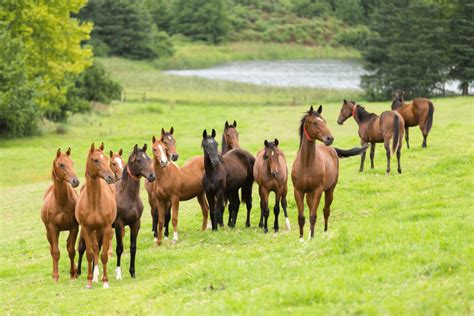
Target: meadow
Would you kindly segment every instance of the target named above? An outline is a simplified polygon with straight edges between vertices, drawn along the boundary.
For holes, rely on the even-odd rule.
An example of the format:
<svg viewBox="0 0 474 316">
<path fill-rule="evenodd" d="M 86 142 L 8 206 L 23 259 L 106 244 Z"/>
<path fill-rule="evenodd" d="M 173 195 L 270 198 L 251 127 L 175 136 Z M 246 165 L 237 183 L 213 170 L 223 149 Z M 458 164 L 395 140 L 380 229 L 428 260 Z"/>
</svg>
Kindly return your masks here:
<svg viewBox="0 0 474 316">
<path fill-rule="evenodd" d="M 98 108 L 89 114 L 74 115 L 69 121 L 66 134 L 55 134 L 53 128 L 46 128 L 43 136 L 0 141 L 1 190 L 0 269 L 0 310 L 5 314 L 117 314 L 121 313 L 148 314 L 282 314 L 290 312 L 300 314 L 474 314 L 474 254 L 473 175 L 474 171 L 473 130 L 474 125 L 473 98 L 457 97 L 433 100 L 436 109 L 427 149 L 421 149 L 422 136 L 417 128 L 411 129 L 411 149 L 402 149 L 402 174 L 385 175 L 385 155 L 380 144 L 376 148 L 375 169 L 358 173 L 359 157 L 340 160 L 340 175 L 329 223 L 329 234 L 323 235 L 322 213 L 319 209 L 315 239 L 301 243 L 298 237 L 297 213 L 290 179 L 289 183 L 288 208 L 292 230 L 265 234 L 258 228 L 259 200 L 256 184 L 253 192 L 252 227 L 245 228 L 243 206 L 240 210 L 235 229 L 222 229 L 217 232 L 200 231 L 201 216 L 197 202 L 193 200 L 181 204 L 179 223 L 180 240 L 176 245 L 167 241 L 160 247 L 154 245 L 147 197 L 143 189 L 141 193 L 145 206 L 138 243 L 136 270 L 137 278 L 132 280 L 127 272 L 129 263 L 128 228 L 122 265 L 124 281 L 116 281 L 111 274 L 110 289 L 104 291 L 99 283 L 91 290 L 85 289 L 86 280 L 84 275 L 71 282 L 65 244 L 66 234 L 61 235 L 60 281 L 55 285 L 51 278 L 52 264 L 40 214 L 43 194 L 50 182 L 51 163 L 58 147 L 65 149 L 71 146 L 77 174 L 83 184 L 85 159 L 90 144 L 104 142 L 107 150 L 130 152 L 134 144 L 150 143 L 152 135 L 159 135 L 161 128 L 174 127 L 180 166 L 192 156 L 203 154 L 200 145 L 203 129 L 216 129 L 220 138 L 225 121 L 237 120 L 241 146 L 255 154 L 262 148 L 264 139 L 278 138 L 290 169 L 298 147 L 297 125 L 300 117 L 310 104 L 323 104 L 323 114 L 335 138 L 334 147 L 350 148 L 359 144 L 356 123 L 351 119 L 339 127 L 336 122 L 343 98 L 358 97 L 358 92 L 272 88 L 168 76 L 160 73 L 148 64 L 114 59 L 102 60 L 114 78 L 122 82 L 127 89 L 147 91 L 154 97 L 143 103 L 139 96 L 126 102 Z M 390 102 L 372 103 L 361 102 L 370 111 L 379 113 L 389 108 Z M 110 273 L 115 269 L 115 254 L 109 262 Z M 308 223 L 305 227 L 305 239 L 309 229 Z M 273 223 L 272 211 L 269 220 Z"/>
</svg>

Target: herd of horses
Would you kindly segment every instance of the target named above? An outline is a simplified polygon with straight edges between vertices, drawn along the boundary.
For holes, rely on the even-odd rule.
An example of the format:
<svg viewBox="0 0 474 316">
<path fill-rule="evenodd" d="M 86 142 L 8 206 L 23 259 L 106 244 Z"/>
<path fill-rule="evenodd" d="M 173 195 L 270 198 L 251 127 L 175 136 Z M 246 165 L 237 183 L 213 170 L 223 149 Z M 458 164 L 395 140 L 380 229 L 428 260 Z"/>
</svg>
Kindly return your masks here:
<svg viewBox="0 0 474 316">
<path fill-rule="evenodd" d="M 115 231 L 117 263 L 115 274 L 117 280 L 122 279 L 121 264 L 125 226 L 130 226 L 130 275 L 135 278 L 135 260 L 138 235 L 144 206 L 140 197 L 140 179 L 144 177 L 152 219 L 152 228 L 156 244 L 160 245 L 169 234 L 168 227 L 171 219 L 173 227 L 173 243 L 178 240 L 179 202 L 196 198 L 201 208 L 203 217 L 201 229 L 208 229 L 208 216 L 213 232 L 224 226 L 224 210 L 228 206 L 228 227 L 235 227 L 241 201 L 245 203 L 247 211 L 246 226 L 250 226 L 253 182 L 257 182 L 260 199 L 260 216 L 259 227 L 268 233 L 269 193 L 275 193 L 273 230 L 278 233 L 280 205 L 284 212 L 286 229 L 291 230 L 287 211 L 288 169 L 284 153 L 279 147 L 278 139 L 264 141 L 264 147 L 255 156 L 240 147 L 236 120 L 231 124 L 225 123 L 220 152 L 214 128 L 210 133 L 203 131 L 201 144 L 204 155 L 191 158 L 181 167 L 173 163 L 179 159 L 173 127 L 168 131 L 162 129 L 160 137 L 152 136 L 152 158 L 147 153 L 147 143 L 140 147 L 136 144 L 126 163 L 122 157 L 122 152 L 105 154 L 103 142 L 98 148 L 93 143 L 88 152 L 85 171 L 86 182 L 78 194 L 75 189 L 80 185 L 74 169 L 70 147 L 65 153 L 58 149 L 52 167 L 52 182 L 44 196 L 41 217 L 44 224 L 53 262 L 53 280 L 59 280 L 58 263 L 60 254 L 58 240 L 60 231 L 69 231 L 67 246 L 70 262 L 70 277 L 75 278 L 81 274 L 82 257 L 86 252 L 87 263 L 87 288 L 99 280 L 99 253 L 103 268 L 102 279 L 104 289 L 109 287 L 107 265 L 108 259 L 112 252 L 112 240 Z M 423 135 L 423 148 L 432 125 L 434 109 L 433 103 L 427 99 L 416 99 L 411 103 L 405 103 L 402 94 L 396 94 L 392 104 L 392 110 L 377 115 L 369 112 L 355 102 L 344 100 L 337 123 L 343 124 L 351 115 L 359 126 L 359 134 L 362 146 L 347 150 L 331 147 L 334 139 L 322 115 L 322 106 L 315 110 L 312 105 L 302 118 L 299 127 L 300 144 L 292 168 L 291 176 L 298 213 L 299 235 L 303 242 L 305 198 L 310 216 L 310 231 L 308 239 L 313 239 L 319 203 L 324 191 L 324 231 L 328 230 L 330 209 L 339 175 L 339 158 L 361 155 L 360 171 L 363 171 L 365 153 L 370 144 L 371 167 L 374 168 L 375 143 L 384 143 L 387 156 L 387 173 L 390 173 L 390 156 L 396 154 L 398 162 L 398 172 L 401 172 L 400 162 L 403 134 L 409 148 L 408 127 L 419 125 Z M 75 243 L 79 234 L 79 259 L 77 269 L 75 263 Z"/>
</svg>

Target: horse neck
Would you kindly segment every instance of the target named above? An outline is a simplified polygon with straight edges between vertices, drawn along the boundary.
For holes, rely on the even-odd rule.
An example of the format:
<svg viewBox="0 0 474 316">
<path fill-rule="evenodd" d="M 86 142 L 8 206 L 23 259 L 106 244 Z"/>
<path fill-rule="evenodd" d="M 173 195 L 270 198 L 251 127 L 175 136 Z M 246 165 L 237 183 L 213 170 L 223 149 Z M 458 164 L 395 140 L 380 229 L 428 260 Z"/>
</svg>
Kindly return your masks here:
<svg viewBox="0 0 474 316">
<path fill-rule="evenodd" d="M 86 183 L 88 199 L 91 201 L 98 201 L 100 198 L 102 191 L 102 186 L 100 181 L 101 181 L 100 177 L 93 179 L 93 178 L 89 176 L 88 172 L 86 170 Z"/>
<path fill-rule="evenodd" d="M 354 119 L 359 126 L 366 121 L 363 120 L 363 116 L 367 116 L 371 114 L 368 112 L 363 108 L 361 106 L 357 107 L 357 105 L 355 105 L 353 106 L 357 108 L 356 109 L 354 113 Z M 358 114 L 360 113 L 361 115 Z"/>
<path fill-rule="evenodd" d="M 127 169 L 123 174 L 121 182 L 122 184 L 122 190 L 130 197 L 135 199 L 137 198 L 139 194 L 140 184 L 140 178 L 138 178 L 138 180 L 131 178 L 128 174 L 128 164 L 124 167 Z"/>
<path fill-rule="evenodd" d="M 171 175 L 171 165 L 167 165 L 166 167 L 161 167 L 160 163 L 155 160 L 154 161 L 154 168 L 156 177 L 156 181 L 159 182 L 166 179 L 167 177 Z M 172 164 L 171 160 L 170 162 L 169 160 L 168 164 Z"/>
<path fill-rule="evenodd" d="M 308 167 L 309 166 L 315 161 L 316 157 L 316 141 L 309 141 L 304 135 L 302 141 L 302 142 L 300 150 L 300 158 L 304 166 Z"/>
<path fill-rule="evenodd" d="M 228 143 L 227 142 L 225 135 L 223 135 L 222 138 L 222 149 L 221 154 L 223 155 L 230 150 L 232 149 L 230 148 Z M 225 134 L 225 131 L 224 132 Z"/>
<path fill-rule="evenodd" d="M 204 165 L 205 173 L 208 174 L 212 174 L 215 170 L 216 168 L 213 167 L 208 154 L 206 152 L 204 155 Z"/>
<path fill-rule="evenodd" d="M 58 179 L 55 175 L 54 172 L 54 168 L 52 173 L 53 183 L 53 193 L 57 202 L 61 204 L 67 202 L 68 200 L 68 184 L 63 180 Z"/>
</svg>

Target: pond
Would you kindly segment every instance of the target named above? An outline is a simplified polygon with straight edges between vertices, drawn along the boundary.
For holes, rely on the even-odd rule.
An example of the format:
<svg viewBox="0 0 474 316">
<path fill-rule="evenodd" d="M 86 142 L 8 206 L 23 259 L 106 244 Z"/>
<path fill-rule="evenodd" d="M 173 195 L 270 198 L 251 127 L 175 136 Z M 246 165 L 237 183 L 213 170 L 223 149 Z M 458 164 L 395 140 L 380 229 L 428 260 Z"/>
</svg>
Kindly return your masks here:
<svg viewBox="0 0 474 316">
<path fill-rule="evenodd" d="M 309 87 L 331 89 L 343 89 L 360 90 L 360 78 L 365 72 L 360 62 L 356 60 L 282 60 L 278 61 L 249 61 L 231 62 L 218 66 L 207 69 L 183 70 L 173 70 L 165 71 L 165 73 L 181 76 L 192 77 L 200 77 L 209 79 L 234 81 L 252 84 L 285 87 Z M 454 91 L 459 83 L 453 82 L 444 85 L 447 90 Z"/>
</svg>

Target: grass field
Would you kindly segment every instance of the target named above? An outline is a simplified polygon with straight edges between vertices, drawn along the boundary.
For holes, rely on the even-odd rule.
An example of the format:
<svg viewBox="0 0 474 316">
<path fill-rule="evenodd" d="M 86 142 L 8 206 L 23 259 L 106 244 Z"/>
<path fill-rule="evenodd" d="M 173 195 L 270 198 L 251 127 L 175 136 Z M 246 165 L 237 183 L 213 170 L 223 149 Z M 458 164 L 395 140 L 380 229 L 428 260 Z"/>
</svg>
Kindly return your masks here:
<svg viewBox="0 0 474 316">
<path fill-rule="evenodd" d="M 91 142 L 105 141 L 106 149 L 130 151 L 134 144 L 147 142 L 163 128 L 174 126 L 180 165 L 194 155 L 202 154 L 200 143 L 203 128 L 215 128 L 221 133 L 225 120 L 238 120 L 241 146 L 254 154 L 262 147 L 264 138 L 279 138 L 290 168 L 298 148 L 297 121 L 307 105 L 290 106 L 279 102 L 296 92 L 292 89 L 267 90 L 246 85 L 225 84 L 208 82 L 162 76 L 157 79 L 140 64 L 130 65 L 129 80 L 122 69 L 113 74 L 127 86 L 142 86 L 161 95 L 163 99 L 144 103 L 136 102 L 113 105 L 106 110 L 71 117 L 67 135 L 47 134 L 32 138 L 0 141 L 1 190 L 0 269 L 0 310 L 5 314 L 116 314 L 120 313 L 151 314 L 269 314 L 290 312 L 303 314 L 474 314 L 474 245 L 473 182 L 474 163 L 473 138 L 474 117 L 473 98 L 435 99 L 435 118 L 427 149 L 421 149 L 422 136 L 416 128 L 411 130 L 412 149 L 402 151 L 403 174 L 385 175 L 385 156 L 380 144 L 376 150 L 375 169 L 358 173 L 359 157 L 342 160 L 329 226 L 330 234 L 324 237 L 320 209 L 316 229 L 316 239 L 300 244 L 297 229 L 297 217 L 291 180 L 289 184 L 289 214 L 293 231 L 265 234 L 258 228 L 259 198 L 255 185 L 251 228 L 244 228 L 244 214 L 242 206 L 235 229 L 200 232 L 201 215 L 196 201 L 182 202 L 179 221 L 180 240 L 175 246 L 167 241 L 159 249 L 153 242 L 149 209 L 146 205 L 138 242 L 136 280 L 128 276 L 129 250 L 127 241 L 123 259 L 124 281 L 111 280 L 109 291 L 96 284 L 94 290 L 85 290 L 85 276 L 69 281 L 65 234 L 61 236 L 60 282 L 54 285 L 51 276 L 52 264 L 40 214 L 43 193 L 49 183 L 51 163 L 57 148 L 71 146 L 79 178 L 84 182 L 84 161 Z M 334 92 L 331 97 L 335 101 L 323 102 L 323 113 L 335 138 L 335 147 L 348 148 L 359 144 L 355 122 L 351 120 L 339 127 L 336 122 L 342 99 L 347 94 Z M 365 103 L 369 111 L 380 112 L 389 108 L 389 103 Z M 316 94 L 308 94 L 306 102 L 321 103 Z M 258 100 L 268 100 L 282 106 L 268 106 Z M 112 69 L 117 60 L 107 60 L 107 66 Z M 109 260 L 112 273 L 116 258 Z M 144 190 L 141 195 L 147 206 L 147 200 Z M 180 96 L 182 102 L 169 101 Z M 233 100 L 238 94 L 240 105 Z M 136 83 L 137 78 L 147 79 Z M 309 228 L 306 224 L 305 238 Z"/>
</svg>

